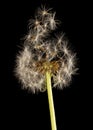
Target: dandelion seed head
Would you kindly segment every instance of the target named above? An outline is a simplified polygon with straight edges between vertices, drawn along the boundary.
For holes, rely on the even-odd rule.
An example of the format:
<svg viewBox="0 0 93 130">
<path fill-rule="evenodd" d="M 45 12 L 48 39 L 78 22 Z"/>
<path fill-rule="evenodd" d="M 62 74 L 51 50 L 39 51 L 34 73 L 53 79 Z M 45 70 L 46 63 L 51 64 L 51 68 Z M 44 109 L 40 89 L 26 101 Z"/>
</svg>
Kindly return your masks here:
<svg viewBox="0 0 93 130">
<path fill-rule="evenodd" d="M 32 91 L 34 92 L 37 91 L 45 91 L 46 89 L 46 79 L 45 74 L 48 70 L 50 72 L 53 79 L 53 87 L 59 88 L 62 89 L 70 84 L 70 83 L 72 79 L 72 75 L 74 75 L 75 74 L 77 70 L 76 65 L 76 55 L 73 53 L 72 52 L 68 46 L 68 41 L 65 39 L 63 34 L 56 36 L 56 40 L 55 38 L 51 38 L 51 40 L 48 38 L 47 33 L 48 35 L 50 31 L 56 29 L 57 25 L 57 20 L 55 20 L 55 14 L 57 13 L 52 13 L 49 11 L 51 10 L 44 7 L 40 9 L 39 8 L 37 15 L 38 15 L 36 19 L 34 20 L 30 20 L 30 26 L 28 35 L 25 38 L 25 43 L 23 49 L 24 50 L 21 50 L 16 60 L 16 67 L 15 72 L 16 70 L 16 75 L 19 79 L 23 85 L 23 88 L 27 88 Z M 39 15 L 39 19 L 38 21 L 38 17 Z M 47 40 L 46 37 L 46 35 L 47 36 Z"/>
</svg>

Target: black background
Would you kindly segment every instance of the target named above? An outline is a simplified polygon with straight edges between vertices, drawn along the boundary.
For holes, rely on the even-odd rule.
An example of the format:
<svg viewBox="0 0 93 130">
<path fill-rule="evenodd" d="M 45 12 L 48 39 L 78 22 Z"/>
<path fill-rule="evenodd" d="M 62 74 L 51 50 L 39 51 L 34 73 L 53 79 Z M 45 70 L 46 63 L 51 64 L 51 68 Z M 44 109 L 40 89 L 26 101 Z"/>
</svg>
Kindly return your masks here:
<svg viewBox="0 0 93 130">
<path fill-rule="evenodd" d="M 82 13 L 81 6 L 82 8 L 81 2 L 75 0 L 71 1 L 63 0 L 31 0 L 27 1 L 23 0 L 25 1 L 19 1 L 21 2 L 15 1 L 8 2 L 3 6 L 4 16 L 3 14 L 4 20 L 4 32 L 3 47 L 6 54 L 5 57 L 5 61 L 3 57 L 2 63 L 7 66 L 4 71 L 4 75 L 1 77 L 4 77 L 3 88 L 2 95 L 4 110 L 3 108 L 4 113 L 3 114 L 5 125 L 2 127 L 7 126 L 7 129 L 15 129 L 36 130 L 50 130 L 51 128 L 49 111 L 47 95 L 47 92 L 41 93 L 31 94 L 33 93 L 21 89 L 21 85 L 15 77 L 13 72 L 14 70 L 16 55 L 20 49 L 19 47 L 22 43 L 20 39 L 21 38 L 26 34 L 28 30 L 27 28 L 28 20 L 32 17 L 34 17 L 35 12 L 37 8 L 41 6 L 41 4 L 45 5 L 50 8 L 52 7 L 55 12 L 56 10 L 56 16 L 62 23 L 60 27 L 59 31 L 65 32 L 66 35 L 70 42 L 73 49 L 77 54 L 78 61 L 77 65 L 79 68 L 78 74 L 75 76 L 73 78 L 71 85 L 63 90 L 53 89 L 54 102 L 55 108 L 57 127 L 58 130 L 66 130 L 70 129 L 73 130 L 77 130 L 81 128 L 82 120 L 82 91 L 83 89 L 80 83 L 80 59 L 81 37 L 81 33 Z"/>
</svg>

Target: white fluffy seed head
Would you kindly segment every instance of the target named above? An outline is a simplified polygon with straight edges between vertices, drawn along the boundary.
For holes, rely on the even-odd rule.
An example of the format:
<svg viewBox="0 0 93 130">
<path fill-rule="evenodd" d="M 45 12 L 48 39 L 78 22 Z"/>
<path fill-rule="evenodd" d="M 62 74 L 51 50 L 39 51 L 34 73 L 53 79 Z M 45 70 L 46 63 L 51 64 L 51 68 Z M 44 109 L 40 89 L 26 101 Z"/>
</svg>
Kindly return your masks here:
<svg viewBox="0 0 93 130">
<path fill-rule="evenodd" d="M 23 85 L 24 88 L 27 88 L 34 92 L 37 91 L 42 91 L 46 90 L 46 79 L 45 75 L 46 71 L 50 71 L 51 74 L 53 79 L 53 87 L 63 88 L 67 86 L 68 86 L 71 81 L 72 77 L 72 75 L 76 73 L 76 57 L 74 53 L 72 53 L 68 46 L 68 43 L 64 38 L 63 34 L 59 36 L 57 36 L 57 39 L 54 39 L 50 40 L 47 35 L 50 32 L 48 31 L 54 30 L 56 27 L 55 13 L 48 12 L 51 11 L 44 8 L 43 9 L 39 9 L 39 11 L 37 14 L 37 19 L 35 20 L 30 21 L 30 28 L 29 32 L 25 38 L 25 40 L 23 50 L 21 50 L 16 60 L 16 70 L 15 68 L 16 75 L 19 79 Z"/>
</svg>

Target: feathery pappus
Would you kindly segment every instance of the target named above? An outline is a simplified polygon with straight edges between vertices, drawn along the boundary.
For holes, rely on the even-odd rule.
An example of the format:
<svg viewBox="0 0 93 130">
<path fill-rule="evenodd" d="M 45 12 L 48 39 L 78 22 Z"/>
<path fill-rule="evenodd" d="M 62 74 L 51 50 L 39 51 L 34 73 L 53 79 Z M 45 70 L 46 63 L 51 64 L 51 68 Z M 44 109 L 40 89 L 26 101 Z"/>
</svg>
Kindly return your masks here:
<svg viewBox="0 0 93 130">
<path fill-rule="evenodd" d="M 28 33 L 25 37 L 23 49 L 21 50 L 17 56 L 16 61 L 16 66 L 15 71 L 16 75 L 21 82 L 24 88 L 27 88 L 34 92 L 37 91 L 42 91 L 46 90 L 46 79 L 45 75 L 46 71 L 49 71 L 53 80 L 53 87 L 61 88 L 62 89 L 67 86 L 68 86 L 72 79 L 72 75 L 74 75 L 75 74 L 77 70 L 76 65 L 76 54 L 71 51 L 68 45 L 68 40 L 65 39 L 63 34 L 61 35 L 56 36 L 56 38 L 50 38 L 49 36 L 51 31 L 55 30 L 56 29 L 58 24 L 59 24 L 59 20 L 56 19 L 55 16 L 56 13 L 51 11 L 51 9 L 47 9 L 44 7 L 40 8 L 39 8 L 35 17 L 35 19 L 30 19 L 29 22 L 29 29 Z"/>
</svg>

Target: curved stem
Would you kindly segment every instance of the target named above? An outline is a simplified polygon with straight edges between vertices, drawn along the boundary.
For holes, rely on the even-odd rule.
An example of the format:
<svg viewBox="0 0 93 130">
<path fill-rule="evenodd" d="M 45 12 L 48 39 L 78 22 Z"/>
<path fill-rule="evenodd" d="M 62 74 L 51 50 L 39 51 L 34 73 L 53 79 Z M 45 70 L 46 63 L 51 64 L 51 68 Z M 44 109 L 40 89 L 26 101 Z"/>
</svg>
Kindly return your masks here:
<svg viewBox="0 0 93 130">
<path fill-rule="evenodd" d="M 51 82 L 51 76 L 49 72 L 47 70 L 46 74 L 47 88 L 48 97 L 49 105 L 50 112 L 51 126 L 52 130 L 57 130 L 56 124 L 55 113 L 53 99 L 52 91 Z"/>
</svg>

